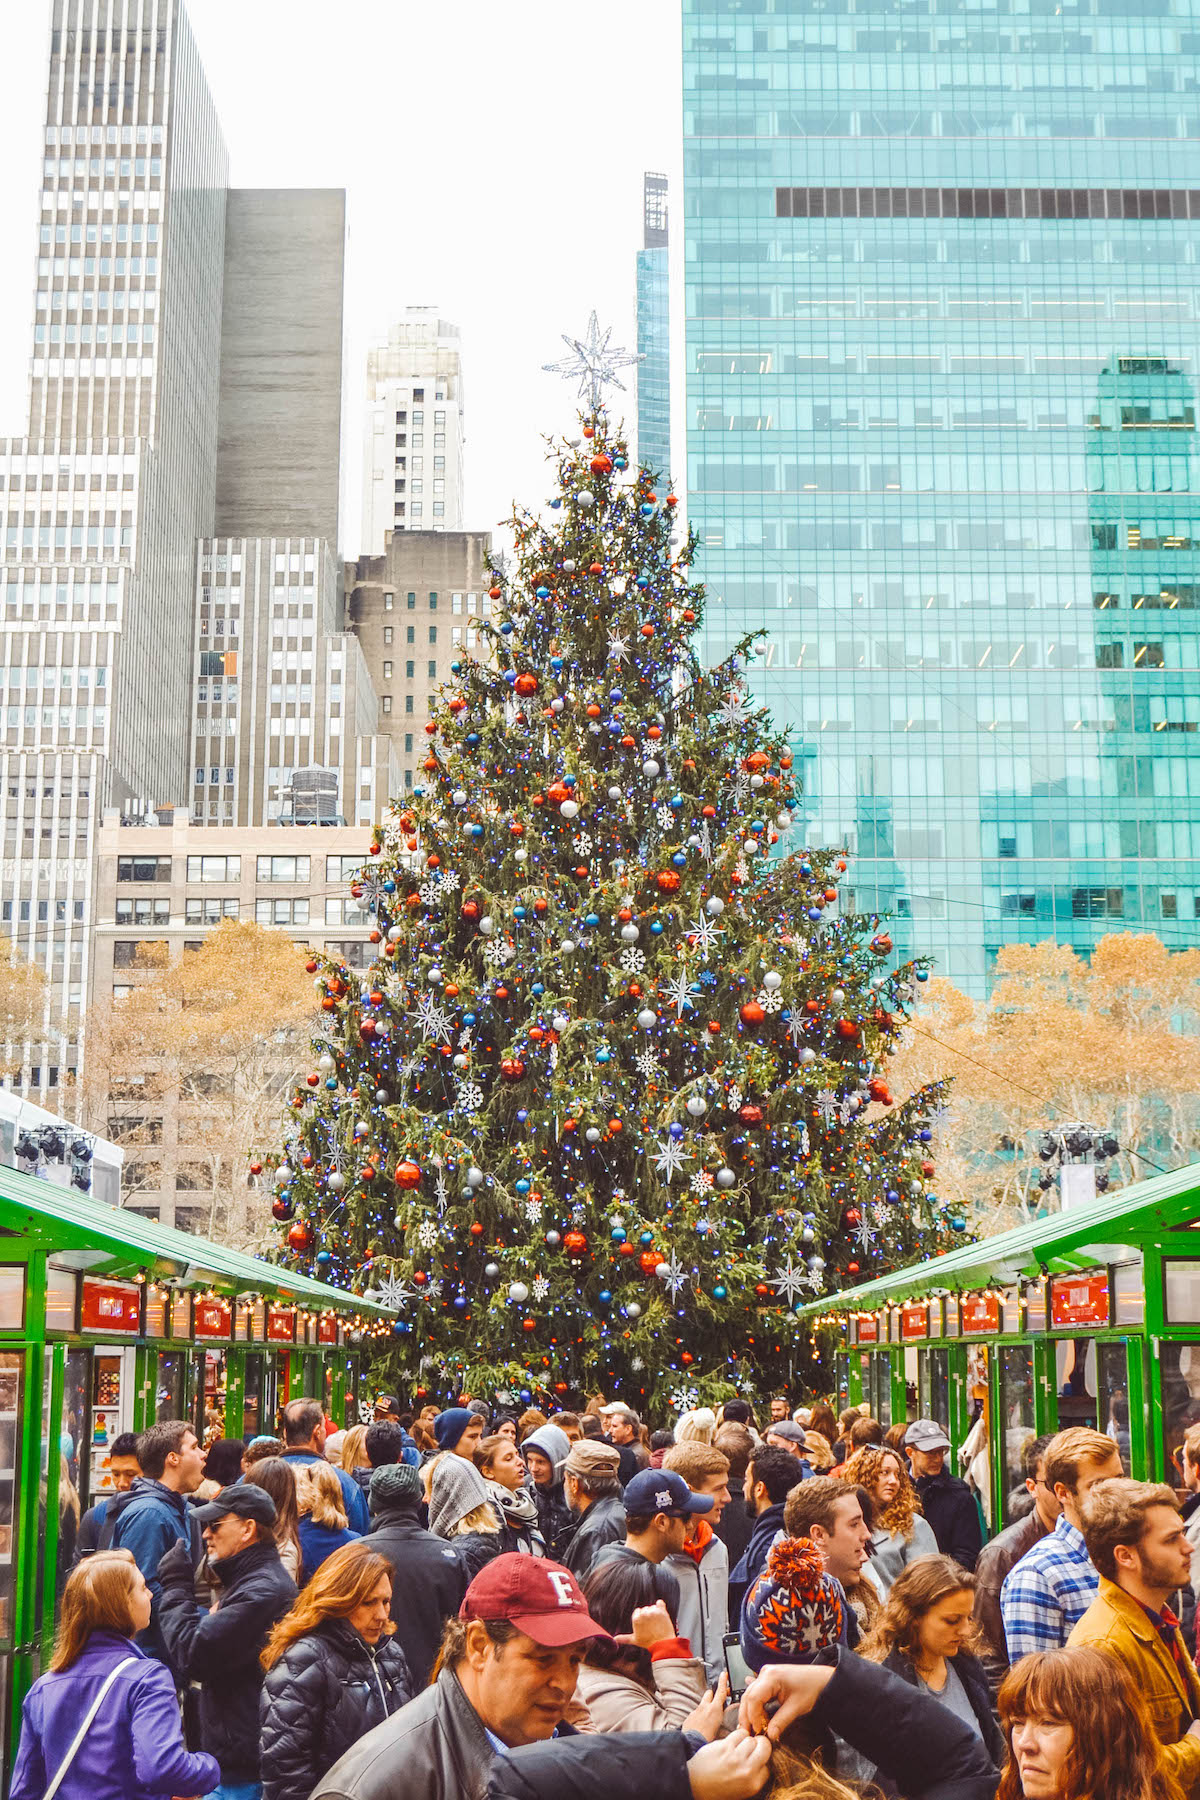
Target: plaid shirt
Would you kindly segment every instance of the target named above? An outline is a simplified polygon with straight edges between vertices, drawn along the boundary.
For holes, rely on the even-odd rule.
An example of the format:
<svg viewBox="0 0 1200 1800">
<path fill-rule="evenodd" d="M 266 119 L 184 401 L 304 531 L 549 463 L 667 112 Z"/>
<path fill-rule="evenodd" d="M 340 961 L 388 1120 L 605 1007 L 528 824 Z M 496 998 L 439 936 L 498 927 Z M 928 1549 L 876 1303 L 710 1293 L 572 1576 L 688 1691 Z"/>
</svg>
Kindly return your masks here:
<svg viewBox="0 0 1200 1800">
<path fill-rule="evenodd" d="M 1012 1665 L 1025 1654 L 1061 1648 L 1098 1593 L 1099 1577 L 1088 1556 L 1082 1533 L 1061 1514 L 1052 1532 L 1034 1544 L 1003 1581 L 1000 1600 L 1009 1658 Z"/>
</svg>

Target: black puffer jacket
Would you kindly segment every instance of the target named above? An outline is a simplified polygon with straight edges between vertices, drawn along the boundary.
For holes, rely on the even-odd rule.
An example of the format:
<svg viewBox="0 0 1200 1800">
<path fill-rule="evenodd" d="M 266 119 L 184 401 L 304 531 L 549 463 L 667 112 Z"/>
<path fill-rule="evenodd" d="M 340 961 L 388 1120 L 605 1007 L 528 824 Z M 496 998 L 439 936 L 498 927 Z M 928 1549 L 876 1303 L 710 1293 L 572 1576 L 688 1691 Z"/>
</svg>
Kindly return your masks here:
<svg viewBox="0 0 1200 1800">
<path fill-rule="evenodd" d="M 346 1751 L 413 1697 L 413 1684 L 403 1650 L 394 1638 L 383 1638 L 373 1651 L 346 1619 L 330 1618 L 293 1643 L 267 1674 L 260 1701 L 263 1800 L 306 1800 L 312 1789 Z"/>
<path fill-rule="evenodd" d="M 458 1557 L 468 1585 L 484 1566 L 496 1556 L 503 1553 L 508 1547 L 500 1533 L 473 1531 L 449 1540 Z"/>
<path fill-rule="evenodd" d="M 298 1597 L 296 1586 L 284 1569 L 273 1541 L 255 1542 L 232 1557 L 213 1562 L 209 1569 L 219 1586 L 219 1606 L 212 1612 L 197 1606 L 191 1560 L 181 1543 L 174 1546 L 158 1564 L 161 1587 L 160 1620 L 171 1665 L 184 1683 L 200 1683 L 200 1747 L 218 1758 L 223 1784 L 235 1785 L 259 1780 L 259 1697 L 264 1677 L 259 1658 L 271 1629 Z"/>
</svg>

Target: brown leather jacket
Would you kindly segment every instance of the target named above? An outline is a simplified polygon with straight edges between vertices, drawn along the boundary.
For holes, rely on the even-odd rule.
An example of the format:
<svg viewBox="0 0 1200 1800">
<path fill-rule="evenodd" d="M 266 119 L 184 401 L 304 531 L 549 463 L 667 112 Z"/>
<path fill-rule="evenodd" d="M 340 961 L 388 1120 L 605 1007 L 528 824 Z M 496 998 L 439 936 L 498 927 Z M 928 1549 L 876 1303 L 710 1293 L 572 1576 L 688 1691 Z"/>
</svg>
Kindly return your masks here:
<svg viewBox="0 0 1200 1800">
<path fill-rule="evenodd" d="M 1010 1666 L 1000 1604 L 1000 1592 L 1007 1574 L 1047 1532 L 1035 1507 L 1026 1517 L 1009 1526 L 982 1548 L 975 1567 L 976 1584 L 974 1619 L 980 1634 L 980 1655 L 993 1690 L 997 1689 Z"/>
</svg>

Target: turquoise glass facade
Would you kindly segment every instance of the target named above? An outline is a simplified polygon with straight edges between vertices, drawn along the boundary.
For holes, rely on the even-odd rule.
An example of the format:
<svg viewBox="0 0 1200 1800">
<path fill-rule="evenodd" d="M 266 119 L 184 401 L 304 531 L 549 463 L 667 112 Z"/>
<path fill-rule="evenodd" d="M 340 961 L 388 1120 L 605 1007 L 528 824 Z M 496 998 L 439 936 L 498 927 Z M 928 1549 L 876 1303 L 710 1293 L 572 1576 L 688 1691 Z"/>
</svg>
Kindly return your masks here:
<svg viewBox="0 0 1200 1800">
<path fill-rule="evenodd" d="M 637 349 L 642 358 L 637 370 L 637 437 L 639 461 L 666 478 L 671 476 L 668 229 L 668 185 L 666 176 L 648 172 L 644 177 L 644 214 L 643 247 L 637 258 Z"/>
<path fill-rule="evenodd" d="M 1200 470 L 1195 453 L 1200 233 L 1200 0 L 1010 0 L 966 6 L 959 0 L 683 0 L 688 503 L 710 592 L 707 654 L 714 659 L 747 629 L 768 633 L 752 685 L 790 727 L 806 786 L 802 823 L 809 842 L 847 844 L 856 906 L 892 912 L 898 949 L 930 951 L 938 972 L 981 994 L 1001 944 L 1053 938 L 1084 950 L 1111 930 L 1155 930 L 1175 949 L 1200 934 Z"/>
</svg>

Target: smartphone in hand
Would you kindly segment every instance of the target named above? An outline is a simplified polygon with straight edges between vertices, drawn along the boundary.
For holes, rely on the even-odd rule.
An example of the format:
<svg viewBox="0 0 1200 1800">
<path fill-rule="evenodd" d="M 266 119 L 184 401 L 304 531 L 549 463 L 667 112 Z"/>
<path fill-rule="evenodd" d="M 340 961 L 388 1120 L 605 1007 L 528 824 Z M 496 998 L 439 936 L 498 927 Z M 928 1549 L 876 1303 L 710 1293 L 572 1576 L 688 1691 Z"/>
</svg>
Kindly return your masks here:
<svg viewBox="0 0 1200 1800">
<path fill-rule="evenodd" d="M 753 1679 L 753 1674 L 745 1660 L 741 1650 L 738 1633 L 729 1633 L 722 1638 L 725 1666 L 729 1682 L 729 1701 L 739 1703 L 746 1688 Z"/>
</svg>

